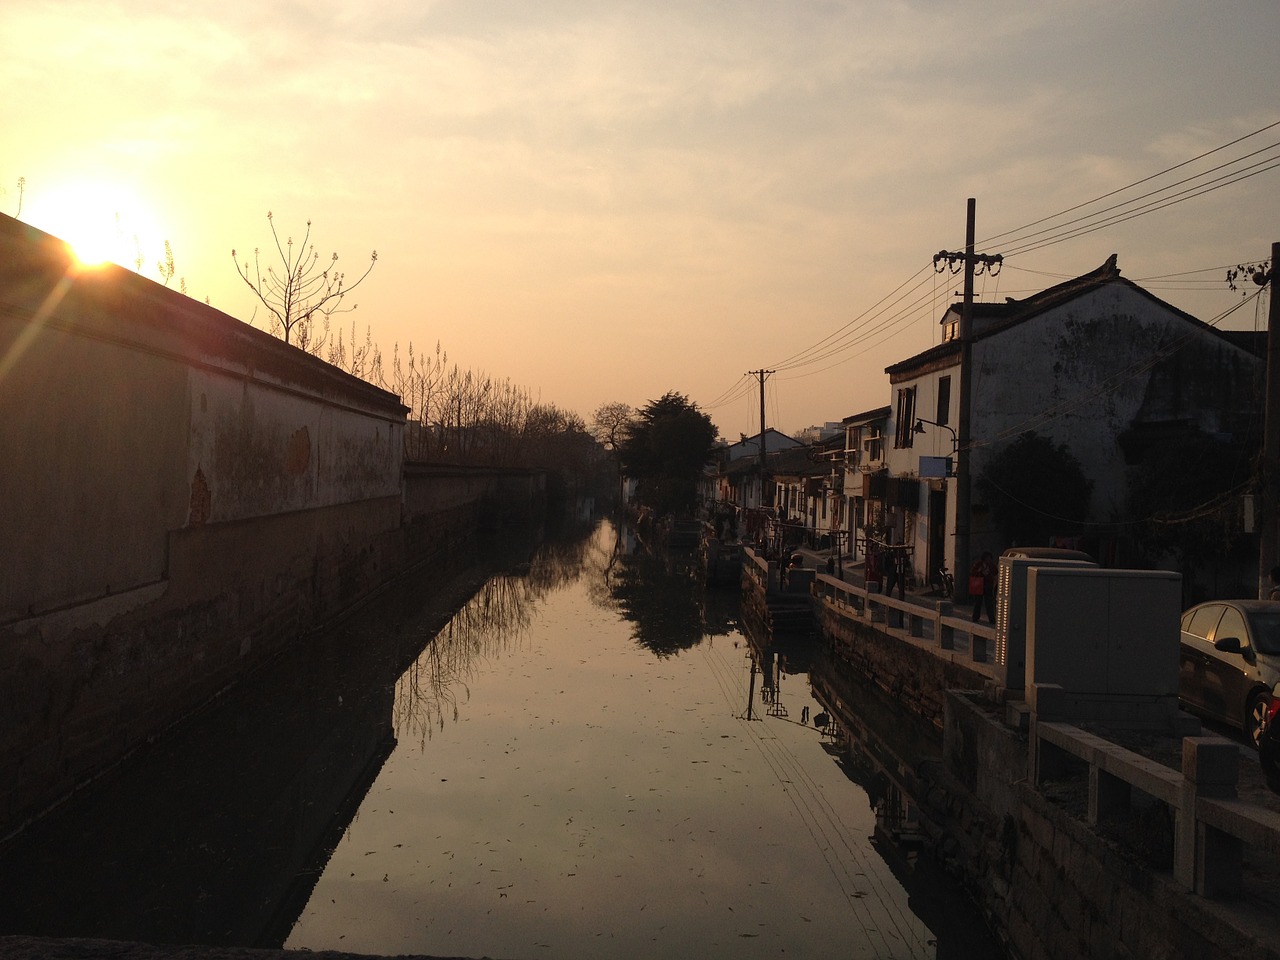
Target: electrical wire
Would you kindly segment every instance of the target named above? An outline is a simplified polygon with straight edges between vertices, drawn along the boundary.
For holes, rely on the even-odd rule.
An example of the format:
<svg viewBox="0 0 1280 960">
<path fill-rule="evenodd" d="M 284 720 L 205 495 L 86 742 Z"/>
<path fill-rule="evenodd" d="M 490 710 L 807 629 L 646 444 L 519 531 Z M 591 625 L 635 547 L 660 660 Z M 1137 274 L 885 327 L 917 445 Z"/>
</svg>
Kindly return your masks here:
<svg viewBox="0 0 1280 960">
<path fill-rule="evenodd" d="M 1092 199 L 988 238 L 981 245 L 987 248 L 996 241 L 1008 238 L 1014 242 L 1014 249 L 1003 254 L 1006 258 L 1028 253 L 1140 217 L 1270 171 L 1280 166 L 1280 158 L 1270 157 L 1240 169 L 1229 169 L 1245 160 L 1263 155 L 1280 148 L 1280 140 L 1175 182 L 1087 215 L 1029 233 L 1032 229 L 1126 192 L 1221 152 L 1279 126 L 1280 121 L 1276 121 L 1213 149 Z M 915 286 L 903 293 L 926 267 L 915 273 L 875 304 L 809 347 L 770 365 L 778 371 L 793 371 L 802 367 L 823 364 L 812 373 L 822 372 L 845 361 L 833 360 L 834 355 L 866 340 L 871 334 L 866 329 L 867 324 L 887 311 L 898 307 Z M 872 328 L 877 332 L 895 331 L 876 343 L 882 343 L 903 330 L 908 321 L 924 314 L 909 315 L 893 314 L 903 322 L 896 326 Z M 1211 174 L 1228 170 L 1216 179 L 1197 183 Z M 1182 186 L 1187 188 L 1170 195 L 1169 191 Z M 866 351 L 861 351 L 843 359 L 850 360 Z M 1141 199 L 1149 202 L 1133 207 Z"/>
<path fill-rule="evenodd" d="M 1207 184 L 1175 193 L 1172 198 L 1149 202 L 1129 211 L 1118 213 L 1097 223 L 1062 232 L 1042 240 L 1015 247 L 1003 255 L 1007 258 L 1043 249 L 1070 240 L 1161 210 L 1174 205 L 1215 191 L 1280 167 L 1280 158 L 1269 161 L 1261 169 L 1245 168 L 1253 172 L 1234 174 L 1215 179 Z"/>
<path fill-rule="evenodd" d="M 1270 156 L 1240 168 L 1241 162 L 1268 154 L 1280 147 L 1280 140 L 1157 189 L 1041 230 L 1032 229 L 1117 196 L 1221 152 L 1280 125 L 1277 120 L 1218 147 L 1082 203 L 983 240 L 983 247 L 1008 237 L 1015 246 L 1002 254 L 1008 259 L 1096 232 L 1241 182 L 1280 167 L 1280 157 Z M 791 374 L 781 379 L 792 380 L 820 374 L 854 360 L 911 328 L 917 320 L 935 313 L 942 301 L 953 298 L 951 293 L 938 294 L 937 273 L 931 278 L 933 289 L 919 296 L 924 266 L 915 272 L 880 300 L 809 347 L 770 365 L 777 372 Z M 733 403 L 750 393 L 750 378 L 742 377 L 704 408 L 711 409 Z M 1149 278 L 1171 280 L 1208 270 Z M 1062 276 L 1019 267 L 1032 274 L 1054 277 Z M 1221 174 L 1211 180 L 1204 179 L 1214 173 Z M 1207 285 L 1207 281 L 1187 281 Z"/>
<path fill-rule="evenodd" d="M 1013 236 L 1033 227 L 1107 199 L 1168 174 L 1234 146 L 1262 133 L 1280 126 L 1280 119 L 1210 150 L 1114 190 L 1019 227 L 987 238 L 980 243 L 985 247 L 1004 238 Z"/>
</svg>

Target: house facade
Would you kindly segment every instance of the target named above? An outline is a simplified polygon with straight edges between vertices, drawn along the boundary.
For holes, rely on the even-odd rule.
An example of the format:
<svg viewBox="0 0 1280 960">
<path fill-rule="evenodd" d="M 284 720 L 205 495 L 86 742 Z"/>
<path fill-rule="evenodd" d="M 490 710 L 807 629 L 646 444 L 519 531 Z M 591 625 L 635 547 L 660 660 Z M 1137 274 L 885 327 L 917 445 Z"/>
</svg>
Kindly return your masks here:
<svg viewBox="0 0 1280 960">
<path fill-rule="evenodd" d="M 882 538 L 884 531 L 884 494 L 886 434 L 890 408 L 886 406 L 858 413 L 844 419 L 843 495 L 844 515 L 842 523 L 844 555 L 855 561 L 864 558 L 869 544 Z"/>
<path fill-rule="evenodd" d="M 955 557 L 956 498 L 955 455 L 957 450 L 962 354 L 958 334 L 959 304 L 943 317 L 944 342 L 887 368 L 893 395 L 886 427 L 886 470 L 885 525 L 889 534 L 910 547 L 916 582 L 928 583 L 943 561 L 954 571 L 987 549 L 996 554 L 1007 547 L 976 482 L 989 462 L 1022 435 L 1031 431 L 1068 448 L 1093 486 L 1088 520 L 1118 528 L 1133 520 L 1129 478 L 1146 445 L 1173 437 L 1210 436 L 1237 445 L 1248 444 L 1260 427 L 1263 364 L 1255 346 L 1187 315 L 1121 275 L 1114 256 L 1096 270 L 1022 300 L 972 305 L 971 330 L 969 445 L 963 454 L 971 482 L 968 558 Z"/>
</svg>

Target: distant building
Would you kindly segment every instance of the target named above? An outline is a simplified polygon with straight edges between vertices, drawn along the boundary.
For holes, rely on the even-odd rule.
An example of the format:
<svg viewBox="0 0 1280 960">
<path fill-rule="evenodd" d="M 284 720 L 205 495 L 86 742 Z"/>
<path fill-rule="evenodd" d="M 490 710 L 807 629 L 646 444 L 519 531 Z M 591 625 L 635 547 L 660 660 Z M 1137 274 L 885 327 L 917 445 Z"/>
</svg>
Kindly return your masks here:
<svg viewBox="0 0 1280 960">
<path fill-rule="evenodd" d="M 725 449 L 725 459 L 730 462 L 746 457 L 759 457 L 760 449 L 760 433 L 750 437 L 743 435 L 738 442 L 727 445 Z M 765 448 L 766 454 L 804 446 L 804 444 L 772 428 L 768 428 L 764 433 Z"/>
</svg>

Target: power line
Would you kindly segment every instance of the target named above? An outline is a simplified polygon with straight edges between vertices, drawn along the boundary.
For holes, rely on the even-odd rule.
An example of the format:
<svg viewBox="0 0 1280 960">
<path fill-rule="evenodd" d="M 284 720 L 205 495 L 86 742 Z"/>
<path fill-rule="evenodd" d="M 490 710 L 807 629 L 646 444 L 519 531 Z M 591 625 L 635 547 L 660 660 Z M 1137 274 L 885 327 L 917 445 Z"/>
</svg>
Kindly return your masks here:
<svg viewBox="0 0 1280 960">
<path fill-rule="evenodd" d="M 1027 231 L 1134 189 L 1228 149 L 1280 125 L 1279 120 L 1160 171 L 1066 209 L 988 238 L 984 244 L 1010 237 L 1014 247 L 1003 256 L 1014 257 L 1096 232 L 1241 182 L 1280 167 L 1280 158 L 1269 156 L 1244 167 L 1237 166 L 1244 161 L 1265 155 L 1280 146 L 1279 141 L 1130 199 L 1041 230 Z M 814 344 L 772 365 L 775 370 L 792 374 L 782 379 L 797 379 L 822 373 L 848 362 L 902 333 L 909 325 L 955 295 L 949 292 L 928 294 L 910 300 L 923 284 L 915 281 L 927 269 L 923 266 L 882 298 Z M 723 392 L 708 408 L 735 402 L 747 394 L 751 383 L 744 377 Z M 1204 271 L 1191 271 L 1151 278 L 1168 280 Z M 1033 274 L 1069 279 L 1060 275 L 1014 267 Z M 1214 173 L 1222 174 L 1210 180 L 1204 179 Z"/>
<path fill-rule="evenodd" d="M 1274 128 L 1280 126 L 1280 121 L 1275 121 L 1227 143 L 1158 172 L 1094 198 L 1009 231 L 997 234 L 980 242 L 983 247 L 996 241 L 1057 218 L 1119 194 L 1189 165 Z"/>
<path fill-rule="evenodd" d="M 1247 167 L 1242 171 L 1223 176 L 1204 184 L 1175 193 L 1169 198 L 1149 202 L 1131 210 L 1115 214 L 1097 223 L 1064 230 L 1056 235 L 1012 249 L 1006 256 L 1013 256 L 1038 250 L 1149 214 L 1187 200 L 1196 198 L 1280 167 L 1280 158 L 1271 158 L 1264 167 L 1261 163 Z M 1102 215 L 1106 210 L 1063 224 L 1064 228 Z M 1117 209 L 1128 204 L 1122 204 L 1108 209 Z M 1171 184 L 1165 191 L 1181 184 Z M 1145 198 L 1139 197 L 1128 203 Z"/>
</svg>

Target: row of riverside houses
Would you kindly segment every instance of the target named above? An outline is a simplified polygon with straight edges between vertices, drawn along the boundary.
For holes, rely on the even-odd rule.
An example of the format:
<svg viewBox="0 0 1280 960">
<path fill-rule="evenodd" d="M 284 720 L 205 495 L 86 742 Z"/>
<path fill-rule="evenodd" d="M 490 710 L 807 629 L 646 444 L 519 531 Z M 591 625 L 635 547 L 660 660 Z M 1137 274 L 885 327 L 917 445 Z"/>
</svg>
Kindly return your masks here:
<svg viewBox="0 0 1280 960">
<path fill-rule="evenodd" d="M 892 402 L 827 425 L 816 442 L 806 445 L 770 429 L 765 436 L 767 459 L 762 485 L 757 435 L 730 446 L 704 488 L 706 496 L 744 521 L 739 535 L 778 551 L 798 543 L 831 550 L 842 564 L 868 563 L 867 578 L 890 557 L 899 558 L 908 588 L 929 589 L 943 564 L 952 572 L 987 550 L 997 555 L 1008 546 L 1062 546 L 1085 549 L 1107 566 L 1170 566 L 1183 572 L 1187 603 L 1206 595 L 1256 595 L 1256 536 L 1249 536 L 1246 503 L 1248 468 L 1261 443 L 1266 333 L 1223 331 L 1194 318 L 1120 275 L 1115 255 L 1097 269 L 1021 300 L 972 304 L 969 442 L 966 459 L 971 482 L 968 557 L 956 557 L 957 484 L 954 469 L 961 388 L 960 303 L 953 304 L 943 318 L 940 344 L 886 368 Z M 1056 531 L 1037 544 L 1005 543 L 978 481 L 991 461 L 1029 432 L 1067 449 L 1092 487 L 1086 525 L 1044 512 L 1045 528 Z M 1154 542 L 1147 535 L 1163 489 L 1203 490 L 1202 510 L 1161 517 L 1167 537 Z"/>
</svg>

